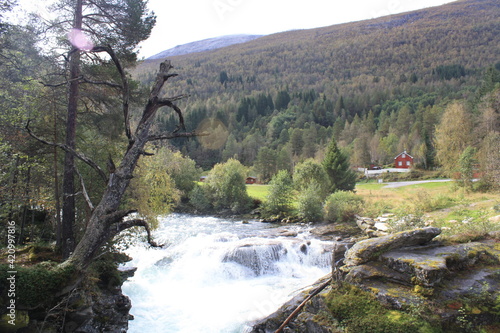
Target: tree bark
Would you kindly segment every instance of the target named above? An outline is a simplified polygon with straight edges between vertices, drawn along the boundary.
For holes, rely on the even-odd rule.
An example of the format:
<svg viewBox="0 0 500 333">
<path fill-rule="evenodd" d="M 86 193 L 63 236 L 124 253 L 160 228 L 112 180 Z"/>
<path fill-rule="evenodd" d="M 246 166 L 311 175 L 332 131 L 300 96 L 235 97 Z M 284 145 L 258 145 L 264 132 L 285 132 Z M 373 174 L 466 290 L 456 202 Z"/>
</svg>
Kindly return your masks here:
<svg viewBox="0 0 500 333">
<path fill-rule="evenodd" d="M 62 213 L 61 246 L 63 258 L 68 258 L 75 246 L 75 240 L 73 228 L 75 217 L 75 164 L 74 155 L 66 151 L 64 161 L 63 183 L 62 187 L 63 197 Z M 69 54 L 70 59 L 69 64 L 70 74 L 66 127 L 66 145 L 71 149 L 75 150 L 76 146 L 76 125 L 79 91 L 80 61 L 80 51 L 76 49 Z M 82 30 L 82 0 L 76 0 L 74 29 Z"/>
</svg>

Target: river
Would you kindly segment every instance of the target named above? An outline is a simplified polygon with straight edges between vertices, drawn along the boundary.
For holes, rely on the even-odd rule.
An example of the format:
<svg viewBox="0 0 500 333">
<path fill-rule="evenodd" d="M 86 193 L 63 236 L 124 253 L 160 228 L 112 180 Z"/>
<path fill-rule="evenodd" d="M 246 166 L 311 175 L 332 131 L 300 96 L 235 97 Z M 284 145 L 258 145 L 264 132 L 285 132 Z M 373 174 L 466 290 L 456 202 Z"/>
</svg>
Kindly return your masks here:
<svg viewBox="0 0 500 333">
<path fill-rule="evenodd" d="M 131 314 L 136 318 L 129 322 L 129 333 L 155 332 L 160 333 L 239 333 L 248 331 L 251 322 L 264 317 L 272 313 L 302 288 L 309 285 L 330 272 L 330 258 L 329 243 L 312 238 L 308 226 L 288 226 L 287 231 L 298 234 L 294 237 L 279 236 L 283 227 L 251 220 L 248 224 L 237 220 L 176 214 L 160 219 L 160 226 L 154 233 L 155 241 L 167 245 L 160 249 L 151 248 L 141 241 L 137 241 L 125 252 L 134 259 L 124 266 L 137 267 L 135 275 L 124 283 L 122 291 L 132 299 Z"/>
</svg>

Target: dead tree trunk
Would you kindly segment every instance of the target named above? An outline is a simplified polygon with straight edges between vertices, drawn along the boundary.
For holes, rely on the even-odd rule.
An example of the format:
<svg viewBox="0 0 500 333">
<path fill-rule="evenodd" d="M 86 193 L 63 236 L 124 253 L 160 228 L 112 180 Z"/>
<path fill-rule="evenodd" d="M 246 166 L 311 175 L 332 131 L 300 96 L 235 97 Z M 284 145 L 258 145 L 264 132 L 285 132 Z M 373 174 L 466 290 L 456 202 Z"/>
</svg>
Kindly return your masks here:
<svg viewBox="0 0 500 333">
<path fill-rule="evenodd" d="M 121 231 L 134 226 L 144 226 L 150 237 L 148 225 L 143 220 L 131 219 L 126 218 L 135 210 L 122 211 L 118 210 L 122 198 L 133 176 L 134 170 L 140 157 L 145 154 L 144 149 L 146 144 L 150 141 L 160 139 L 168 139 L 176 137 L 188 137 L 195 136 L 195 132 L 189 133 L 168 133 L 151 135 L 150 130 L 158 109 L 164 106 L 170 107 L 179 115 L 180 127 L 184 128 L 183 118 L 179 108 L 173 103 L 184 96 L 179 96 L 171 98 L 160 98 L 159 94 L 166 81 L 177 74 L 168 74 L 172 67 L 169 61 L 165 61 L 161 65 L 148 100 L 134 134 L 133 135 L 128 127 L 126 131 L 129 140 L 129 144 L 125 154 L 120 164 L 116 169 L 114 173 L 110 174 L 106 189 L 100 202 L 93 211 L 84 234 L 72 254 L 64 264 L 70 264 L 79 269 L 83 269 L 90 264 L 103 245 Z M 126 109 L 124 113 L 126 128 L 128 126 L 128 115 Z"/>
</svg>

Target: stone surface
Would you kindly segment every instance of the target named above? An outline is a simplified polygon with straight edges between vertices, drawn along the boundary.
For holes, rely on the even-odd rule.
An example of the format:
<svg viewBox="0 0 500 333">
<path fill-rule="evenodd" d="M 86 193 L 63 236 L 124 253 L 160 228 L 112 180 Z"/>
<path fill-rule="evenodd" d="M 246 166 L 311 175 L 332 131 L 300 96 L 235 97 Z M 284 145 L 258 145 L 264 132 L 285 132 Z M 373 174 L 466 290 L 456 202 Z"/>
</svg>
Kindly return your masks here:
<svg viewBox="0 0 500 333">
<path fill-rule="evenodd" d="M 347 264 L 339 268 L 340 275 L 335 275 L 344 283 L 350 283 L 370 292 L 386 307 L 407 311 L 409 306 L 421 307 L 428 303 L 444 325 L 450 325 L 451 329 L 445 332 L 459 332 L 465 319 L 472 330 L 489 324 L 492 329 L 499 328 L 498 302 L 500 298 L 500 244 L 495 238 L 462 244 L 446 245 L 431 240 L 441 232 L 436 228 L 424 228 L 357 242 L 346 254 Z M 325 290 L 311 300 L 283 332 L 312 333 L 337 332 L 338 322 L 329 314 L 325 301 L 329 290 Z M 282 322 L 307 295 L 303 292 L 271 316 L 257 323 L 252 333 L 274 332 Z"/>
<path fill-rule="evenodd" d="M 310 232 L 314 235 L 322 239 L 326 240 L 330 240 L 337 237 L 348 238 L 360 235 L 360 230 L 355 226 L 351 224 L 343 223 L 339 224 L 328 224 L 320 226 L 314 227 Z"/>
<path fill-rule="evenodd" d="M 223 262 L 234 262 L 250 269 L 257 275 L 273 272 L 275 268 L 274 263 L 280 260 L 284 256 L 286 255 L 287 251 L 281 242 L 272 240 L 260 241 L 255 243 L 248 240 L 244 240 L 241 245 L 237 247 L 230 252 L 224 255 Z"/>
<path fill-rule="evenodd" d="M 440 234 L 441 230 L 439 228 L 427 227 L 429 228 L 418 229 L 410 231 L 405 231 L 381 237 L 364 240 L 357 243 L 346 253 L 345 264 L 347 266 L 356 266 L 377 259 L 382 254 L 390 250 L 406 246 L 411 246 L 424 244 L 430 241 L 435 237 Z"/>
<path fill-rule="evenodd" d="M 331 333 L 332 331 L 329 327 L 329 325 L 325 325 L 325 319 L 320 316 L 327 310 L 325 299 L 331 287 L 325 289 L 307 303 L 299 315 L 287 325 L 283 332 L 298 333 Z M 302 302 L 314 288 L 328 279 L 329 275 L 317 281 L 314 285 L 307 288 L 298 294 L 282 306 L 275 312 L 262 320 L 258 321 L 253 325 L 253 329 L 248 333 L 264 333 L 275 332 L 287 318 Z"/>
</svg>

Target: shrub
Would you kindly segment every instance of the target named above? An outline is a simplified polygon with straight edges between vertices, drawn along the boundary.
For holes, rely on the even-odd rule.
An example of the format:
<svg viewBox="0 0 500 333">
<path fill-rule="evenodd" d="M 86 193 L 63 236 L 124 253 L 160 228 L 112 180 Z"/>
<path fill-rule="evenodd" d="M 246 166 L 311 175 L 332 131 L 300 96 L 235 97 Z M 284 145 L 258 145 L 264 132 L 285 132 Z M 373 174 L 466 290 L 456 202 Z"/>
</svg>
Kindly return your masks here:
<svg viewBox="0 0 500 333">
<path fill-rule="evenodd" d="M 309 159 L 305 161 L 296 165 L 293 176 L 293 182 L 295 187 L 299 192 L 306 191 L 312 182 L 316 182 L 316 197 L 320 197 L 323 202 L 327 195 L 330 188 L 330 181 L 328 175 L 322 165 L 318 164 L 313 159 Z"/>
<path fill-rule="evenodd" d="M 311 221 L 321 221 L 323 217 L 323 203 L 320 186 L 315 182 L 313 182 L 303 191 L 299 194 L 298 199 L 298 212 L 300 217 L 306 220 Z"/>
<path fill-rule="evenodd" d="M 206 183 L 207 188 L 205 193 L 209 193 L 211 203 L 216 210 L 220 211 L 228 209 L 235 213 L 242 213 L 248 211 L 251 206 L 251 198 L 248 196 L 245 183 L 246 169 L 240 162 L 234 159 L 230 159 L 225 163 L 216 164 L 209 174 Z"/>
<path fill-rule="evenodd" d="M 330 195 L 327 199 L 325 203 L 324 208 L 325 216 L 326 220 L 333 222 L 344 222 L 353 220 L 356 214 L 360 214 L 363 208 L 364 202 L 363 198 L 351 192 L 343 191 L 339 191 Z"/>
<path fill-rule="evenodd" d="M 264 213 L 269 215 L 273 214 L 290 213 L 293 209 L 292 205 L 293 199 L 293 183 L 290 175 L 288 171 L 284 170 L 280 170 L 272 179 L 269 184 L 269 190 L 266 202 L 264 203 L 263 208 Z"/>
<path fill-rule="evenodd" d="M 189 194 L 189 202 L 194 208 L 198 213 L 207 213 L 211 211 L 212 210 L 212 206 L 209 198 L 205 192 L 204 186 L 196 185 L 193 189 Z"/>
</svg>

